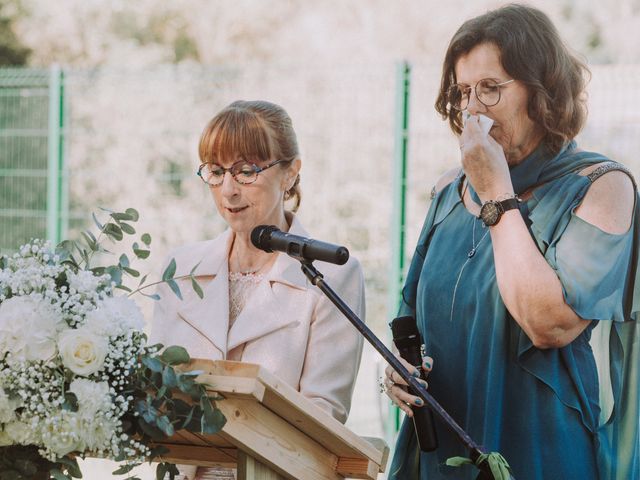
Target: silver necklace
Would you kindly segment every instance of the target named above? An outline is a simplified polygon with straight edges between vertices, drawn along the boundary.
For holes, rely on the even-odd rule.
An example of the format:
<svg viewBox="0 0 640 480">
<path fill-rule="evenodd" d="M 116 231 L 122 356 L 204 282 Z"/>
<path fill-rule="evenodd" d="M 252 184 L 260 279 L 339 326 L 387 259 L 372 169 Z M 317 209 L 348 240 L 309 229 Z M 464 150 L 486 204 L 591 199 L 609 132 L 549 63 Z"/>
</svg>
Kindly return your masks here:
<svg viewBox="0 0 640 480">
<path fill-rule="evenodd" d="M 463 264 L 460 270 L 454 287 L 451 307 L 450 316 L 450 322 L 454 321 L 453 320 L 453 316 L 455 304 L 456 295 L 460 280 L 464 270 L 468 264 L 475 255 L 479 246 L 490 231 L 482 223 L 483 229 L 486 230 L 476 245 L 475 239 L 475 235 L 476 217 L 473 221 L 472 236 L 472 247 L 467 254 L 467 258 Z M 463 208 L 467 208 L 463 204 Z"/>
</svg>

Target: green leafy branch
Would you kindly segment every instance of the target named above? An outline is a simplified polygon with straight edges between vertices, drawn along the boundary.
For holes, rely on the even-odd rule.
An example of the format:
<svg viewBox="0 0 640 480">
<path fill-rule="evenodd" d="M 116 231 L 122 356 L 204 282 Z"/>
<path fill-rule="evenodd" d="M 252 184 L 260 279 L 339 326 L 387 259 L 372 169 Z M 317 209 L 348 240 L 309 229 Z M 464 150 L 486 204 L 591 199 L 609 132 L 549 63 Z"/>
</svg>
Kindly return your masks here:
<svg viewBox="0 0 640 480">
<path fill-rule="evenodd" d="M 185 430 L 196 433 L 207 434 L 217 434 L 226 423 L 226 419 L 220 410 L 216 408 L 215 401 L 222 399 L 210 395 L 204 384 L 199 383 L 195 378 L 203 372 L 197 371 L 183 371 L 177 367 L 188 364 L 191 360 L 189 355 L 183 347 L 173 346 L 167 348 L 159 354 L 146 354 L 141 359 L 141 364 L 131 384 L 131 389 L 125 393 L 135 398 L 135 413 L 127 417 L 124 422 L 124 432 L 131 436 L 138 438 L 146 445 L 155 445 L 148 460 L 161 459 L 168 451 L 165 446 L 156 444 L 174 435 L 177 430 Z M 171 463 L 161 462 L 157 468 L 157 478 L 163 478 L 167 473 L 172 480 L 178 472 Z M 122 474 L 127 473 L 140 464 L 132 463 L 119 468 L 113 474 Z M 157 345 L 149 348 L 154 350 L 163 346 Z M 133 476 L 126 480 L 136 480 Z"/>
<path fill-rule="evenodd" d="M 157 300 L 161 297 L 157 294 L 147 294 L 142 292 L 148 288 L 165 282 L 179 299 L 183 300 L 182 293 L 176 280 L 185 279 L 190 279 L 192 288 L 199 297 L 203 299 L 203 291 L 195 277 L 195 271 L 199 264 L 193 267 L 189 274 L 175 277 L 177 267 L 175 259 L 171 260 L 162 275 L 162 280 L 145 285 L 149 274 L 141 276 L 141 272 L 132 266 L 133 260 L 144 260 L 149 257 L 152 238 L 149 233 L 143 233 L 138 240 L 132 244 L 132 257 L 124 253 L 120 255 L 117 263 L 106 266 L 91 267 L 91 262 L 95 253 L 114 254 L 103 246 L 103 240 L 108 239 L 115 243 L 122 241 L 126 235 L 136 235 L 136 230 L 132 224 L 138 221 L 139 217 L 138 211 L 132 208 L 128 208 L 123 212 L 116 212 L 106 209 L 101 209 L 109 214 L 107 223 L 101 223 L 96 215 L 92 213 L 93 221 L 100 231 L 96 237 L 90 230 L 81 231 L 81 241 L 65 240 L 56 247 L 56 253 L 60 258 L 61 263 L 67 263 L 77 270 L 90 270 L 97 275 L 108 274 L 116 288 L 128 292 L 130 296 L 136 293 Z M 137 286 L 133 289 L 124 284 L 125 277 L 139 278 Z"/>
</svg>

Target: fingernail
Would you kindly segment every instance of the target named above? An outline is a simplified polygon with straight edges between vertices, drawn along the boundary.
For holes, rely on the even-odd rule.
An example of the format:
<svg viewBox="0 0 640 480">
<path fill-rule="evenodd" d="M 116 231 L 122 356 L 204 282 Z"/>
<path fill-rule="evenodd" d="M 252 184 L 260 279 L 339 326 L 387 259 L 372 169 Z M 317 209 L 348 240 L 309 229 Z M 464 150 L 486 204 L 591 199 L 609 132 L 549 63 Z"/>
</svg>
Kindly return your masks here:
<svg viewBox="0 0 640 480">
<path fill-rule="evenodd" d="M 430 370 L 432 368 L 432 364 L 431 361 L 427 360 L 424 361 L 425 368 Z"/>
<path fill-rule="evenodd" d="M 423 404 L 423 400 L 419 398 L 418 398 L 416 399 L 415 400 L 415 405 L 422 406 Z"/>
<path fill-rule="evenodd" d="M 420 377 L 420 372 L 417 370 L 416 370 L 412 372 L 412 376 L 415 377 Z"/>
</svg>

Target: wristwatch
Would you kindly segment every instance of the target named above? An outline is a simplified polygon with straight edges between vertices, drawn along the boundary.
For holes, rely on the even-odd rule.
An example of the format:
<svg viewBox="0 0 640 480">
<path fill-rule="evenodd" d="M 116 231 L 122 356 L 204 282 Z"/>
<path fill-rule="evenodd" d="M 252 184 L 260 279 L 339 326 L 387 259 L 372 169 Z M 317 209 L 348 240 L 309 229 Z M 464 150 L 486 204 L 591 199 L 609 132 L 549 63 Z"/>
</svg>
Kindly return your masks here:
<svg viewBox="0 0 640 480">
<path fill-rule="evenodd" d="M 516 196 L 500 201 L 490 200 L 483 203 L 478 218 L 480 218 L 487 227 L 496 225 L 499 221 L 502 215 L 508 210 L 517 209 L 520 202 L 520 199 Z"/>
</svg>

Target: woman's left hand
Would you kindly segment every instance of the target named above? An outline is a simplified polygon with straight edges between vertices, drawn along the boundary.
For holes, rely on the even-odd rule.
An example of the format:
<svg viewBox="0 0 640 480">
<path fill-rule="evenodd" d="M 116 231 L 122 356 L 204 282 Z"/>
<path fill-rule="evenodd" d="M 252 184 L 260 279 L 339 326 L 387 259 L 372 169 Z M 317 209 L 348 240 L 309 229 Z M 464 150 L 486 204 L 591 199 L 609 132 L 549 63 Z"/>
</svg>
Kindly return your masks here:
<svg viewBox="0 0 640 480">
<path fill-rule="evenodd" d="M 460 138 L 462 158 L 462 166 L 469 181 L 482 201 L 493 200 L 500 196 L 513 193 L 513 187 L 511 181 L 509 169 L 505 155 L 501 145 L 490 136 L 482 131 L 478 115 L 470 115 L 466 122 Z"/>
<path fill-rule="evenodd" d="M 420 397 L 412 395 L 407 391 L 407 384 L 397 372 L 389 365 L 385 369 L 385 377 L 383 382 L 385 394 L 402 410 L 411 418 L 413 414 L 412 406 L 421 407 L 424 405 L 423 401 Z M 420 372 L 413 366 L 397 355 L 398 360 L 411 372 L 424 387 L 428 388 L 427 382 L 419 378 Z M 423 357 L 422 369 L 427 376 L 432 369 L 433 361 L 432 357 Z"/>
</svg>

